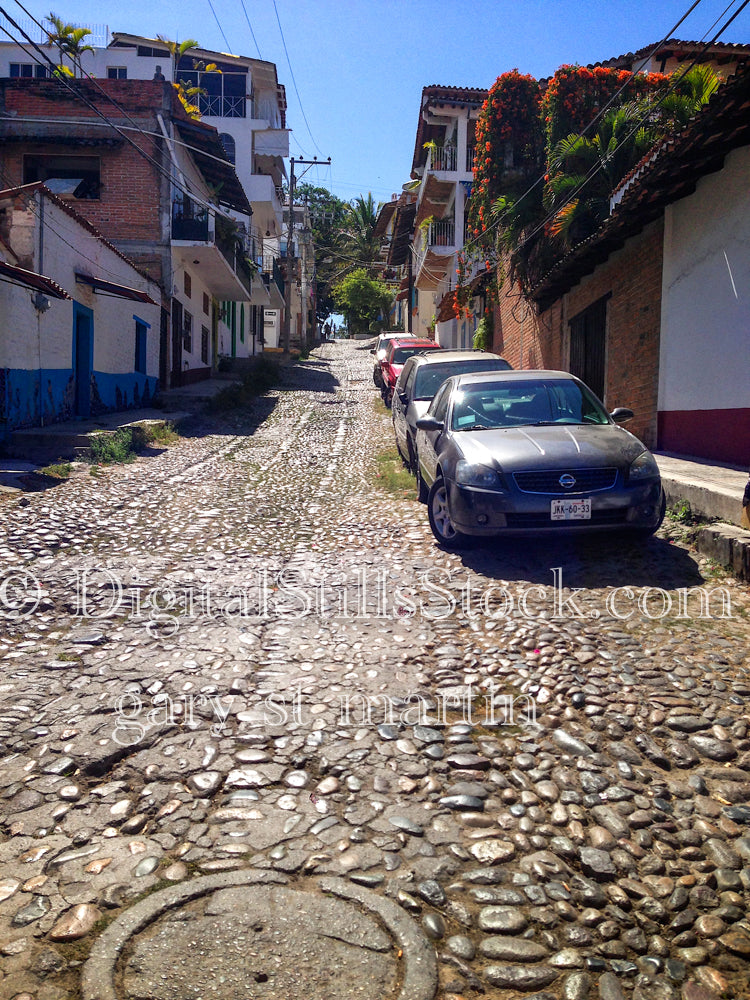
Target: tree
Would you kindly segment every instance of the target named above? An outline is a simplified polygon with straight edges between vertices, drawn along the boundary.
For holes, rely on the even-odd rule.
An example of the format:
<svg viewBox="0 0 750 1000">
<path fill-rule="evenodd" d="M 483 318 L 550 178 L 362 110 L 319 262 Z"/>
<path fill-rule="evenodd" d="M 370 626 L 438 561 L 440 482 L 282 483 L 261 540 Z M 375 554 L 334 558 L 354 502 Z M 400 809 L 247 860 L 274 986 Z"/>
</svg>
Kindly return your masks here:
<svg viewBox="0 0 750 1000">
<path fill-rule="evenodd" d="M 374 234 L 380 208 L 374 201 L 370 191 L 366 197 L 361 195 L 349 203 L 343 225 L 342 234 L 342 248 L 350 258 L 354 268 L 364 267 L 370 272 L 374 271 L 373 265 L 379 261 L 380 253 L 380 241 Z"/>
<path fill-rule="evenodd" d="M 92 33 L 88 28 L 78 28 L 71 24 L 67 24 L 54 13 L 50 13 L 48 18 L 55 30 L 46 32 L 49 44 L 54 45 L 58 49 L 60 61 L 57 70 L 58 74 L 75 77 L 77 69 L 82 73 L 81 60 L 83 52 L 88 51 L 94 52 L 94 48 L 87 44 L 83 44 L 83 39 Z M 64 63 L 65 55 L 69 58 L 73 67 L 72 72 Z"/>
<path fill-rule="evenodd" d="M 347 318 L 348 327 L 351 334 L 375 332 L 386 323 L 393 300 L 392 293 L 385 284 L 369 277 L 364 268 L 358 268 L 345 276 L 333 289 L 333 297 L 335 305 Z"/>
<path fill-rule="evenodd" d="M 324 322 L 335 310 L 332 289 L 337 280 L 348 268 L 343 267 L 342 230 L 348 207 L 347 203 L 324 188 L 303 182 L 296 186 L 295 200 L 306 201 L 309 207 L 312 227 L 316 266 L 317 297 L 317 318 Z"/>
</svg>

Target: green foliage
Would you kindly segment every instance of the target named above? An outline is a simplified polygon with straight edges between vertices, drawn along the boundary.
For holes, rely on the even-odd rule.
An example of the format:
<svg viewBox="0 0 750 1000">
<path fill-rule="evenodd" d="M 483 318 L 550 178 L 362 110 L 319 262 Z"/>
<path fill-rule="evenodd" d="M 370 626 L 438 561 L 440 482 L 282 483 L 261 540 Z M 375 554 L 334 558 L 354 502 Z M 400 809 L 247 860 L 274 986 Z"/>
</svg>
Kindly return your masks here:
<svg viewBox="0 0 750 1000">
<path fill-rule="evenodd" d="M 211 399 L 206 405 L 207 412 L 217 414 L 240 411 L 249 407 L 256 398 L 264 393 L 279 381 L 279 364 L 266 358 L 260 357 L 251 370 L 240 383 L 228 386 Z"/>
<path fill-rule="evenodd" d="M 480 320 L 473 338 L 473 347 L 477 350 L 492 351 L 494 327 L 492 313 L 487 310 Z"/>
<path fill-rule="evenodd" d="M 52 12 L 47 16 L 53 27 L 53 31 L 46 31 L 48 43 L 55 46 L 59 51 L 60 63 L 55 71 L 55 76 L 75 76 L 75 68 L 81 69 L 81 55 L 87 51 L 94 52 L 94 48 L 83 41 L 87 36 L 92 34 L 91 30 L 66 23 Z M 72 72 L 63 62 L 65 55 L 69 58 L 74 68 Z"/>
<path fill-rule="evenodd" d="M 58 479 L 68 479 L 72 470 L 71 462 L 61 460 L 56 463 L 52 463 L 43 468 L 39 468 L 38 472 L 43 475 Z"/>
<path fill-rule="evenodd" d="M 112 432 L 104 431 L 91 436 L 88 461 L 100 465 L 128 463 L 132 462 L 138 454 L 154 444 L 163 445 L 175 443 L 180 437 L 173 424 L 166 422 L 159 422 L 152 424 L 133 424 L 118 428 Z"/>
<path fill-rule="evenodd" d="M 335 310 L 332 292 L 332 287 L 342 268 L 343 237 L 342 230 L 348 207 L 347 203 L 324 188 L 302 182 L 296 188 L 296 196 L 307 203 L 309 208 L 315 249 L 317 288 L 317 317 L 321 322 L 326 320 Z"/>
<path fill-rule="evenodd" d="M 378 316 L 382 317 L 380 323 L 381 327 L 386 323 L 393 299 L 392 293 L 386 285 L 368 276 L 365 268 L 358 268 L 345 276 L 333 289 L 333 299 L 338 309 L 346 315 L 350 334 L 377 332 Z"/>
<path fill-rule="evenodd" d="M 382 488 L 393 495 L 401 498 L 414 496 L 415 480 L 411 473 L 407 471 L 395 446 L 380 452 L 375 456 L 375 483 Z"/>
</svg>

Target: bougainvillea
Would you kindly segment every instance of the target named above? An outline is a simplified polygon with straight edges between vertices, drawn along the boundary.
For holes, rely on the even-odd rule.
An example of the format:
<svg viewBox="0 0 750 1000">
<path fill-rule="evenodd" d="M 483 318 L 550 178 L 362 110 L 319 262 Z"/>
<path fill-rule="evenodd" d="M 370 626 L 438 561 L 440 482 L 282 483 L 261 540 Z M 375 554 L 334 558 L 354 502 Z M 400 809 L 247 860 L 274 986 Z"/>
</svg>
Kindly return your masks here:
<svg viewBox="0 0 750 1000">
<path fill-rule="evenodd" d="M 540 165 L 543 138 L 540 119 L 540 87 L 537 80 L 514 69 L 499 76 L 489 92 L 478 119 L 476 129 L 474 180 L 469 209 L 469 235 L 480 242 L 489 225 L 492 202 L 505 190 L 510 182 L 537 170 Z"/>
<path fill-rule="evenodd" d="M 622 88 L 617 100 L 619 104 L 644 98 L 665 85 L 668 79 L 665 75 L 653 73 L 637 73 L 599 66 L 591 68 L 574 65 L 562 65 L 548 82 L 541 103 L 547 158 L 557 142 L 573 133 L 580 133 Z"/>
</svg>

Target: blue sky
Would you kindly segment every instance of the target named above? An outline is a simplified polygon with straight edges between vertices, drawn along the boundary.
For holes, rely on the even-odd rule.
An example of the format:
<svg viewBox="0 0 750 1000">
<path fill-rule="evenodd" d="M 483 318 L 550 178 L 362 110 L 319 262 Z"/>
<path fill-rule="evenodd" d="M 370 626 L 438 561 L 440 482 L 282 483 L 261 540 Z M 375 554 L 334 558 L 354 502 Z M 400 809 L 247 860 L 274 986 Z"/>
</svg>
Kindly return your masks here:
<svg viewBox="0 0 750 1000">
<path fill-rule="evenodd" d="M 280 81 L 286 85 L 292 156 L 332 158 L 331 167 L 313 167 L 304 179 L 325 186 L 347 200 L 371 191 L 376 201 L 387 201 L 409 179 L 422 86 L 433 84 L 489 88 L 499 74 L 514 67 L 538 77 L 550 76 L 561 63 L 590 63 L 642 48 L 665 37 L 693 4 L 693 0 L 479 0 L 469 4 L 431 0 L 195 0 L 166 5 L 132 0 L 127 5 L 111 0 L 45 0 L 42 6 L 23 1 L 38 20 L 52 11 L 75 24 L 106 24 L 110 30 L 197 40 L 203 47 L 226 51 L 246 55 L 276 62 Z M 673 36 L 687 40 L 709 39 L 740 4 L 742 0 L 702 0 Z M 750 44 L 750 5 L 734 21 L 720 40 Z M 12 0 L 6 6 L 12 16 L 24 16 Z"/>
</svg>

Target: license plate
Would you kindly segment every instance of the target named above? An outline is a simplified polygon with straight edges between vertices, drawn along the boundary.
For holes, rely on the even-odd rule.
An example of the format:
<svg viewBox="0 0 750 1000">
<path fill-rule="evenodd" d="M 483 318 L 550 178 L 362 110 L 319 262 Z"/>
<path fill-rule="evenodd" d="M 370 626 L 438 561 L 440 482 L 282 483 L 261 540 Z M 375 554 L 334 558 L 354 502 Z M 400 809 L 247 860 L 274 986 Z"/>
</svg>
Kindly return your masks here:
<svg viewBox="0 0 750 1000">
<path fill-rule="evenodd" d="M 580 520 L 591 518 L 591 498 L 581 498 L 576 500 L 568 499 L 557 499 L 551 501 L 551 520 L 555 521 Z"/>
</svg>

